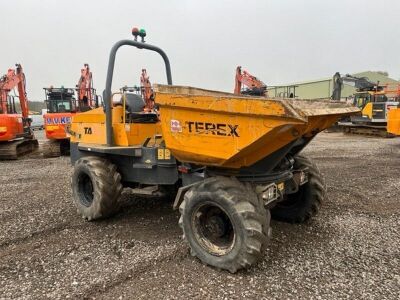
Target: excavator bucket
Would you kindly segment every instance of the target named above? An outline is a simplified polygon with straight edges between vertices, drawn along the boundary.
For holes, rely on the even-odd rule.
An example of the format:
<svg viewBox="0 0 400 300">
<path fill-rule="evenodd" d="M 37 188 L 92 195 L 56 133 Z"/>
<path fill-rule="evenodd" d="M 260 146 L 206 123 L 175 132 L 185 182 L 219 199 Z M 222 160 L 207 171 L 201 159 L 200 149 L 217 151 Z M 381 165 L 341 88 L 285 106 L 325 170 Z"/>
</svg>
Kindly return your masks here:
<svg viewBox="0 0 400 300">
<path fill-rule="evenodd" d="M 166 146 L 179 161 L 201 165 L 237 169 L 250 166 L 282 149 L 294 146 L 296 141 L 302 138 L 311 140 L 313 136 L 334 124 L 341 117 L 357 113 L 359 109 L 345 103 L 333 102 L 329 100 L 309 100 L 268 98 L 262 97 L 244 96 L 189 87 L 164 85 L 154 85 L 155 101 L 160 107 L 160 115 L 163 136 Z"/>
</svg>

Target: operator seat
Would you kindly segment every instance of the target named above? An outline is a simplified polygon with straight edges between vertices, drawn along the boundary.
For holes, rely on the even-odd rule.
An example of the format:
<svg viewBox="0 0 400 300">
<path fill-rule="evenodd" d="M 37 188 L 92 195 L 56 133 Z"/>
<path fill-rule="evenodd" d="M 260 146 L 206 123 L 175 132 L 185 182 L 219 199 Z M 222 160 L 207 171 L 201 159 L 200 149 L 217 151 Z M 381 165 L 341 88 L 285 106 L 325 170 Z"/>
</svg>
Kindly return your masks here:
<svg viewBox="0 0 400 300">
<path fill-rule="evenodd" d="M 132 93 L 125 93 L 126 101 L 127 120 L 131 123 L 156 123 L 158 120 L 158 116 L 156 113 L 150 112 L 144 112 L 145 102 L 142 97 L 138 94 Z M 122 98 L 121 101 L 122 103 Z"/>
<path fill-rule="evenodd" d="M 139 94 L 131 93 L 125 93 L 126 101 L 126 110 L 130 113 L 136 113 L 144 111 L 145 103 L 143 99 Z"/>
</svg>

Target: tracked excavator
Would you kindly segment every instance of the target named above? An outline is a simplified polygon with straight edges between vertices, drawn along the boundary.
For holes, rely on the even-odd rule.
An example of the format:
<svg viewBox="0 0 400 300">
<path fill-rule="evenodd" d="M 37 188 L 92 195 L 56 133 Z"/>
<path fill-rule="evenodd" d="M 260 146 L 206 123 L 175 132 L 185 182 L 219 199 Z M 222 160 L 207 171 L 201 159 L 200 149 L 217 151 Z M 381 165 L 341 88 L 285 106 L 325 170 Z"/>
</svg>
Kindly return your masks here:
<svg viewBox="0 0 400 300">
<path fill-rule="evenodd" d="M 267 96 L 267 88 L 266 84 L 245 70 L 242 70 L 241 66 L 236 67 L 235 83 L 234 94 L 239 95 L 243 94 L 244 95 Z"/>
<path fill-rule="evenodd" d="M 324 179 L 315 164 L 300 152 L 318 134 L 342 116 L 356 113 L 360 110 L 349 104 L 327 101 L 273 98 L 213 91 L 193 87 L 173 85 L 170 63 L 167 54 L 160 48 L 144 41 L 146 31 L 135 28 L 131 31 L 135 38 L 118 41 L 111 49 L 104 93 L 104 107 L 77 114 L 73 118 L 70 129 L 71 139 L 71 161 L 73 168 L 71 182 L 73 200 L 79 214 L 89 221 L 112 216 L 121 208 L 120 198 L 122 190 L 129 187 L 131 193 L 148 193 L 154 195 L 163 190 L 170 192 L 170 196 L 174 201 L 173 208 L 180 211 L 179 225 L 192 255 L 198 257 L 203 263 L 233 272 L 254 265 L 264 254 L 272 233 L 270 225 L 271 214 L 275 219 L 295 223 L 305 222 L 316 215 L 326 195 Z M 114 103 L 112 88 L 115 61 L 118 50 L 127 46 L 160 54 L 164 63 L 167 84 L 154 84 L 151 91 L 128 100 L 123 93 L 122 102 Z M 146 105 L 146 94 L 150 96 L 151 103 Z"/>
<path fill-rule="evenodd" d="M 16 68 L 8 70 L 7 74 L 0 78 L 0 159 L 16 159 L 25 154 L 33 152 L 38 148 L 38 143 L 31 129 L 31 123 L 32 121 L 29 117 L 29 106 L 26 89 L 26 79 L 21 65 L 16 63 Z M 17 113 L 17 104 L 14 98 L 19 98 L 19 102 L 21 113 Z M 9 93 L 16 88 L 18 91 L 18 96 L 13 96 Z"/>
<path fill-rule="evenodd" d="M 392 137 L 393 135 L 387 131 L 387 120 L 389 111 L 400 106 L 399 97 L 393 97 L 388 84 L 384 85 L 370 81 L 368 78 L 352 76 L 348 74 L 342 77 L 338 71 L 333 78 L 333 88 L 332 99 L 338 101 L 341 99 L 341 91 L 344 83 L 354 86 L 356 89 L 353 100 L 353 105 L 357 107 L 361 110 L 361 115 L 356 115 L 352 116 L 348 119 L 340 120 L 339 125 L 345 133 L 372 135 L 386 137 Z"/>
<path fill-rule="evenodd" d="M 47 141 L 43 145 L 43 157 L 56 157 L 69 154 L 69 135 L 67 132 L 72 116 L 80 112 L 84 112 L 99 107 L 99 99 L 93 86 L 92 72 L 91 72 L 88 64 L 84 64 L 84 66 L 81 70 L 81 75 L 76 87 L 77 101 L 75 98 L 75 90 L 71 88 L 56 88 L 52 87 L 48 88 L 44 88 L 47 108 L 47 112 L 44 116 L 44 124 Z"/>
</svg>

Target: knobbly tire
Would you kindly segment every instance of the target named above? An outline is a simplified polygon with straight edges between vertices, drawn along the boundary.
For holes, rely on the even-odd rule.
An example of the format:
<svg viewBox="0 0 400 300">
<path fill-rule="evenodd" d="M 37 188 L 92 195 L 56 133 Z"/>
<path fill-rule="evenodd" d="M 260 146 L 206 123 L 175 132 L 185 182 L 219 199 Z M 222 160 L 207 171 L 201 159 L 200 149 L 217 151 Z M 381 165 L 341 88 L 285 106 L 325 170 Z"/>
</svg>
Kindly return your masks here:
<svg viewBox="0 0 400 300">
<path fill-rule="evenodd" d="M 121 182 L 121 176 L 117 171 L 116 166 L 104 158 L 91 156 L 81 158 L 74 164 L 74 171 L 72 175 L 72 183 L 73 199 L 79 214 L 89 221 L 108 217 L 116 213 L 119 208 L 119 199 L 123 188 Z"/>
<path fill-rule="evenodd" d="M 228 270 L 233 273 L 240 269 L 249 267 L 257 262 L 262 256 L 270 236 L 271 230 L 269 226 L 270 222 L 270 213 L 264 207 L 262 202 L 257 196 L 251 187 L 244 184 L 233 178 L 219 177 L 211 177 L 187 191 L 180 207 L 181 216 L 178 224 L 183 230 L 184 238 L 189 244 L 192 256 L 196 256 L 204 263 L 222 269 Z"/>
<path fill-rule="evenodd" d="M 271 212 L 272 218 L 281 221 L 292 223 L 303 223 L 310 220 L 312 218 L 317 214 L 326 196 L 326 187 L 325 182 L 318 168 L 311 160 L 306 157 L 298 154 L 295 158 L 295 162 L 294 167 L 297 169 L 307 167 L 308 169 L 308 180 L 304 185 L 300 186 L 298 193 L 287 195 L 286 199 L 277 203 L 275 207 L 272 208 Z"/>
</svg>

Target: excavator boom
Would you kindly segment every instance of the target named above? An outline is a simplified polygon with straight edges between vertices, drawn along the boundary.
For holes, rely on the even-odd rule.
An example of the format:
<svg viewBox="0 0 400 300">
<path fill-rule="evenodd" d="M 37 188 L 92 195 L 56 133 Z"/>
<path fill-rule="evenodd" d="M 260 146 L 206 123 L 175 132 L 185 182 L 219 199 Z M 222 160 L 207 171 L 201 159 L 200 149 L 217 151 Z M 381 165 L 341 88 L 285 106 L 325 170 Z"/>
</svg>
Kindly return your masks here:
<svg viewBox="0 0 400 300">
<path fill-rule="evenodd" d="M 339 72 L 336 72 L 333 77 L 333 89 L 331 99 L 338 101 L 341 99 L 341 92 L 344 83 L 348 84 L 355 87 L 357 92 L 368 91 L 377 92 L 383 90 L 384 86 L 379 85 L 379 82 L 377 83 L 371 81 L 365 77 L 357 77 L 347 74 L 345 76 L 341 76 Z"/>
<path fill-rule="evenodd" d="M 88 64 L 84 64 L 84 68 L 82 69 L 81 70 L 81 76 L 77 85 L 78 96 L 78 100 L 81 108 L 82 105 L 87 106 L 94 107 L 95 105 L 93 89 L 92 85 L 93 81 L 92 76 L 92 72 L 91 72 Z"/>
<path fill-rule="evenodd" d="M 234 94 L 240 95 L 241 94 L 245 94 L 262 96 L 266 96 L 266 92 L 267 86 L 260 80 L 256 77 L 252 75 L 248 72 L 245 70 L 242 71 L 241 65 L 236 68 L 235 85 Z M 243 87 L 247 88 L 243 90 Z"/>
<path fill-rule="evenodd" d="M 153 93 L 150 81 L 146 69 L 142 69 L 141 79 L 141 90 L 142 96 L 145 102 L 145 106 L 144 110 L 146 111 L 150 111 L 153 109 L 154 105 Z"/>
</svg>

